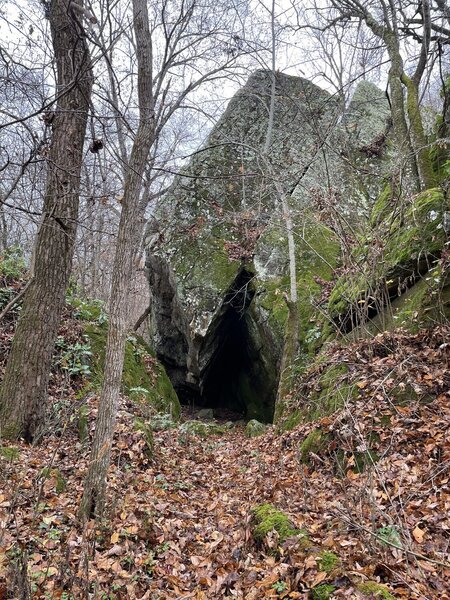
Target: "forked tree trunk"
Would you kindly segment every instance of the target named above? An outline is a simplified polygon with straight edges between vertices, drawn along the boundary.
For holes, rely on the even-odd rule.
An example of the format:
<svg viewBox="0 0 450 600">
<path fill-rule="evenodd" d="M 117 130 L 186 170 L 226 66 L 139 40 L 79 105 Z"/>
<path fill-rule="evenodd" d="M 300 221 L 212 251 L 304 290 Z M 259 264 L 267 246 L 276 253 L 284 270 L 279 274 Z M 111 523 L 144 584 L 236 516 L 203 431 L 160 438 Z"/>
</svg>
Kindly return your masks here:
<svg viewBox="0 0 450 600">
<path fill-rule="evenodd" d="M 0 394 L 0 425 L 2 438 L 14 439 L 22 436 L 29 441 L 33 440 L 44 418 L 47 399 L 47 388 L 52 356 L 72 265 L 78 214 L 81 164 L 93 77 L 90 56 L 83 29 L 77 16 L 73 14 L 70 0 L 51 0 L 49 8 L 49 16 L 57 74 L 57 102 L 54 113 L 46 115 L 52 122 L 52 134 L 48 157 L 46 186 L 42 220 L 37 236 L 35 251 L 34 277 L 25 295 L 21 314 L 15 335 Z"/>
<path fill-rule="evenodd" d="M 134 271 L 137 252 L 140 246 L 144 223 L 143 209 L 139 202 L 143 175 L 154 140 L 155 128 L 151 73 L 152 57 L 147 4 L 146 0 L 133 0 L 133 13 L 138 65 L 138 89 L 140 120 L 138 129 L 126 170 L 123 202 L 113 272 L 112 282 L 109 325 L 105 360 L 104 377 L 94 440 L 79 513 L 82 520 L 103 514 L 105 502 L 107 474 L 110 462 L 111 448 L 115 426 L 123 366 L 126 338 L 129 324 L 128 319 L 128 304 L 131 278 Z"/>
</svg>

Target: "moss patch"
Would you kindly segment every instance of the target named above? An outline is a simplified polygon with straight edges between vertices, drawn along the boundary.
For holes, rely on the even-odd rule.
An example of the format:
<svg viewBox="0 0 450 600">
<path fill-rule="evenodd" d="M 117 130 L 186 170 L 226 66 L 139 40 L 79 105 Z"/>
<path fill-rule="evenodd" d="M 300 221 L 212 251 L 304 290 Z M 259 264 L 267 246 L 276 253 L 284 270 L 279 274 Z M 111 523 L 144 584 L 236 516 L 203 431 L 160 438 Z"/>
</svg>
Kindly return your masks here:
<svg viewBox="0 0 450 600">
<path fill-rule="evenodd" d="M 321 332 L 321 323 L 320 312 L 317 307 L 322 290 L 321 282 L 326 282 L 332 280 L 335 268 L 340 258 L 340 245 L 335 235 L 329 228 L 315 220 L 310 214 L 301 213 L 295 226 L 295 233 L 299 319 L 299 338 L 304 352 L 312 352 L 316 349 Z M 259 243 L 258 254 L 269 262 L 271 256 L 277 255 L 281 264 L 277 264 L 277 277 L 259 272 L 258 294 L 256 301 L 268 314 L 272 327 L 283 337 L 288 314 L 288 310 L 283 294 L 289 294 L 290 279 L 287 273 L 287 242 L 284 222 L 274 223 L 273 227 L 264 233 Z"/>
<path fill-rule="evenodd" d="M 328 573 L 332 572 L 338 565 L 340 561 L 338 557 L 335 553 L 328 551 L 323 551 L 320 555 L 318 563 L 318 566 L 321 571 Z"/>
<path fill-rule="evenodd" d="M 301 462 L 308 464 L 310 459 L 310 454 L 313 453 L 319 455 L 329 442 L 329 436 L 320 429 L 316 428 L 317 429 L 312 430 L 300 445 L 299 450 L 299 457 Z"/>
<path fill-rule="evenodd" d="M 149 407 L 154 412 L 171 414 L 173 420 L 179 420 L 181 409 L 177 395 L 163 367 L 155 357 L 153 352 L 140 336 L 129 336 L 126 343 L 124 365 L 122 379 L 122 391 L 143 407 Z M 92 355 L 91 359 L 92 385 L 99 388 L 102 384 L 107 332 L 106 326 L 98 326 L 89 323 L 84 330 L 90 342 Z"/>
<path fill-rule="evenodd" d="M 329 415 L 343 407 L 345 402 L 356 398 L 359 392 L 356 384 L 349 382 L 348 366 L 344 365 L 330 365 L 323 371 L 318 380 L 317 390 L 313 392 L 307 406 L 303 410 L 303 421 L 313 421 Z"/>
<path fill-rule="evenodd" d="M 311 589 L 310 596 L 312 600 L 329 600 L 336 588 L 330 584 L 321 584 Z"/>
<path fill-rule="evenodd" d="M 384 585 L 374 582 L 364 582 L 357 586 L 358 590 L 367 597 L 385 600 L 395 600 L 395 598 Z"/>
<path fill-rule="evenodd" d="M 262 544 L 267 534 L 272 531 L 276 531 L 278 535 L 278 540 L 281 545 L 287 538 L 294 536 L 300 536 L 307 539 L 307 535 L 306 531 L 295 528 L 286 514 L 276 508 L 271 504 L 262 504 L 252 509 L 254 525 L 252 531 L 253 536 L 256 542 Z"/>
<path fill-rule="evenodd" d="M 134 421 L 134 430 L 141 432 L 146 445 L 145 448 L 145 454 L 151 459 L 153 458 L 154 448 L 154 442 L 153 431 L 152 426 L 147 423 L 141 419 L 137 418 Z"/>
<path fill-rule="evenodd" d="M 282 420 L 279 424 L 279 429 L 282 431 L 290 431 L 302 422 L 302 412 L 298 409 L 296 409 L 291 412 L 284 418 Z"/>
<path fill-rule="evenodd" d="M 429 256 L 440 252 L 445 241 L 445 237 L 442 225 L 444 212 L 449 209 L 449 204 L 440 188 L 432 188 L 417 195 L 405 210 L 404 216 L 393 223 L 395 230 L 387 245 L 385 255 L 385 265 L 389 268 L 414 260 L 420 260 L 420 256 Z"/>
<path fill-rule="evenodd" d="M 184 422 L 180 427 L 180 432 L 200 437 L 204 439 L 211 436 L 216 435 L 222 435 L 226 432 L 227 428 L 226 426 L 219 425 L 213 422 L 205 422 L 192 420 Z"/>
</svg>

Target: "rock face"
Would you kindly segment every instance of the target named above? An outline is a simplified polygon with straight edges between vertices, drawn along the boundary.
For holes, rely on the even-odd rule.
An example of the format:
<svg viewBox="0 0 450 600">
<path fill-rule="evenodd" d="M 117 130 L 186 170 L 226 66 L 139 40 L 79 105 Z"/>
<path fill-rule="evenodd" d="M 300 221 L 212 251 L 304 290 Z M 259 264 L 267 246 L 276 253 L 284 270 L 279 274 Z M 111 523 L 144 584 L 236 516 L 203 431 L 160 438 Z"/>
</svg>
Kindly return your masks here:
<svg viewBox="0 0 450 600">
<path fill-rule="evenodd" d="M 376 187 L 357 185 L 346 175 L 350 159 L 365 165 L 380 164 L 381 140 L 386 131 L 387 102 L 376 87 L 363 83 L 343 116 L 337 99 L 307 80 L 278 73 L 276 78 L 273 126 L 270 145 L 266 148 L 272 80 L 271 72 L 257 71 L 233 98 L 205 144 L 174 183 L 148 227 L 146 243 L 152 302 L 151 326 L 154 346 L 181 400 L 211 407 L 224 407 L 265 423 L 272 420 L 287 309 L 283 295 L 289 291 L 287 243 L 285 217 L 281 210 L 281 193 L 287 198 L 295 225 L 298 294 L 301 317 L 300 337 L 305 352 L 320 335 L 314 318 L 320 309 L 322 286 L 331 279 L 340 254 L 340 246 L 334 233 L 321 222 L 316 208 L 331 195 L 350 212 L 371 204 L 378 194 Z M 379 149 L 374 154 L 366 149 L 373 144 Z M 346 176 L 347 187 L 341 185 Z"/>
</svg>

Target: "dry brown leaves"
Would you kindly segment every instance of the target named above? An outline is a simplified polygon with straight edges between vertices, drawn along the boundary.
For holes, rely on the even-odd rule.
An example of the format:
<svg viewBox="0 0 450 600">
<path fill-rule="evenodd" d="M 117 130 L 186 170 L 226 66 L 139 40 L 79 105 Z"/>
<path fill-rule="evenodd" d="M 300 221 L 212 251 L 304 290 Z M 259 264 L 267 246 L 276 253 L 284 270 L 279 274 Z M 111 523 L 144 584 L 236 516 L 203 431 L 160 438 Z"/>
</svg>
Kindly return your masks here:
<svg viewBox="0 0 450 600">
<path fill-rule="evenodd" d="M 334 348 L 329 360 L 346 361 L 361 391 L 358 399 L 337 414 L 281 435 L 272 430 L 260 438 L 248 440 L 239 425 L 223 436 L 204 440 L 173 430 L 155 433 L 157 453 L 152 462 L 146 457 L 143 436 L 133 430 L 132 405 L 124 398 L 120 412 L 109 479 L 110 511 L 107 517 L 82 529 L 75 519 L 89 450 L 79 442 L 71 422 L 61 437 L 49 436 L 42 445 L 31 448 L 19 443 L 20 459 L 1 458 L 0 519 L 2 530 L 0 549 L 0 598 L 7 598 L 7 587 L 30 585 L 33 598 L 221 599 L 308 598 L 313 587 L 327 582 L 335 586 L 335 598 L 362 598 L 356 586 L 367 579 L 385 584 L 395 598 L 443 600 L 449 597 L 450 568 L 440 565 L 449 561 L 450 507 L 450 400 L 448 392 L 448 329 L 436 328 L 434 332 L 413 336 L 401 333 L 345 348 Z M 250 508 L 269 501 L 287 513 L 296 527 L 307 529 L 312 545 L 306 549 L 293 537 L 280 546 L 272 535 L 263 548 L 255 546 L 250 533 Z M 316 425 L 330 433 L 332 445 L 307 466 L 299 461 L 299 445 Z M 354 449 L 364 450 L 366 444 L 378 453 L 380 460 L 362 472 L 354 471 Z M 334 552 L 339 558 L 339 566 L 329 574 L 319 568 L 322 551 Z M 390 392 L 403 386 L 418 393 L 403 405 L 393 403 Z M 401 547 L 390 546 L 379 532 L 383 528 L 397 533 Z M 336 472 L 337 449 L 342 449 L 343 473 Z M 89 400 L 92 432 L 97 399 Z M 66 481 L 65 489 L 57 488 L 60 476 Z"/>
</svg>

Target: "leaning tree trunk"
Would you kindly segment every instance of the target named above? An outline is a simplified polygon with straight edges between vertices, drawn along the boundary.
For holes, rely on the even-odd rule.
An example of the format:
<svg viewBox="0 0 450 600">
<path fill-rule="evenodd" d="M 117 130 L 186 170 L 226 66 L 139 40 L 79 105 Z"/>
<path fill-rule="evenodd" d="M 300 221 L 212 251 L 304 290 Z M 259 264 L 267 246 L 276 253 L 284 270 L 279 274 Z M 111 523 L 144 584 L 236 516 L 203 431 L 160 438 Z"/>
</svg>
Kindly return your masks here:
<svg viewBox="0 0 450 600">
<path fill-rule="evenodd" d="M 71 0 L 51 0 L 49 8 L 49 16 L 57 74 L 57 101 L 55 110 L 44 117 L 52 124 L 52 134 L 48 157 L 46 186 L 43 209 L 43 217 L 37 236 L 35 251 L 34 276 L 24 298 L 23 307 L 15 335 L 0 394 L 0 425 L 2 437 L 11 439 L 22 436 L 29 441 L 33 440 L 45 414 L 48 380 L 53 352 L 71 269 L 78 216 L 80 176 L 86 127 L 93 79 L 89 50 L 79 18 L 71 9 Z"/>
<path fill-rule="evenodd" d="M 140 119 L 138 129 L 126 170 L 123 201 L 113 272 L 111 295 L 109 325 L 105 360 L 104 377 L 94 439 L 79 514 L 83 519 L 102 514 L 105 503 L 107 474 L 115 425 L 124 359 L 125 346 L 128 327 L 128 303 L 131 277 L 144 226 L 143 209 L 140 203 L 140 194 L 142 186 L 142 179 L 154 139 L 155 129 L 151 73 L 152 57 L 147 4 L 146 0 L 133 0 L 134 28 L 136 39 L 138 70 L 138 90 Z"/>
<path fill-rule="evenodd" d="M 406 88 L 407 92 L 406 106 L 410 125 L 411 138 L 416 158 L 420 181 L 421 189 L 433 188 L 436 184 L 436 179 L 432 164 L 430 149 L 426 137 L 424 129 L 422 116 L 420 111 L 419 96 L 419 91 L 418 87 L 413 80 L 404 73 L 402 76 L 402 81 Z"/>
</svg>

